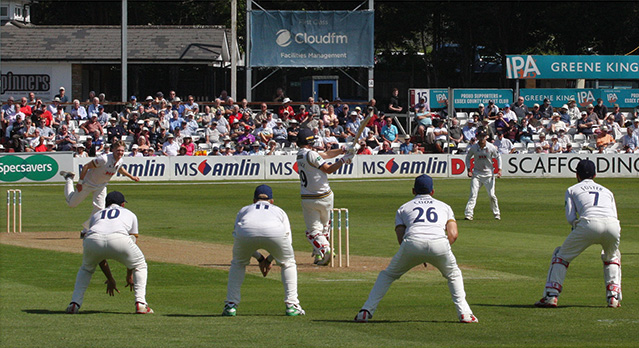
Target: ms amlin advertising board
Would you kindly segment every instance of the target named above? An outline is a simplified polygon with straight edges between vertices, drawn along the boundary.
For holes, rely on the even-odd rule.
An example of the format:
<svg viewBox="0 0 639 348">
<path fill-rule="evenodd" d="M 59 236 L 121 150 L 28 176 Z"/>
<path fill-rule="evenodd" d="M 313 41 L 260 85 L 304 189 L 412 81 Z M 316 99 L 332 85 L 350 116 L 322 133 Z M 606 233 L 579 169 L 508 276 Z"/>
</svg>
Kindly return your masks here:
<svg viewBox="0 0 639 348">
<path fill-rule="evenodd" d="M 374 12 L 370 10 L 361 11 L 250 11 L 250 34 L 249 63 L 250 67 L 374 67 Z"/>
<path fill-rule="evenodd" d="M 142 181 L 215 181 L 232 180 L 236 181 L 249 180 L 299 180 L 296 156 L 242 156 L 220 157 L 195 156 L 165 157 L 124 157 L 124 166 L 132 175 L 139 176 Z M 502 177 L 559 177 L 574 178 L 576 165 L 580 159 L 587 158 L 596 162 L 599 177 L 639 177 L 639 155 L 630 154 L 516 154 L 514 155 L 502 155 Z M 331 176 L 337 178 L 411 178 L 425 173 L 434 177 L 465 178 L 467 169 L 464 155 L 423 154 L 425 155 L 366 155 L 356 156 L 352 164 L 343 166 L 339 171 Z M 70 152 L 64 153 L 36 153 L 4 154 L 0 156 L 0 183 L 5 185 L 15 183 L 63 182 L 63 178 L 57 173 L 61 170 L 78 172 L 91 158 L 74 158 Z M 129 179 L 117 174 L 113 181 L 125 181 Z"/>
</svg>

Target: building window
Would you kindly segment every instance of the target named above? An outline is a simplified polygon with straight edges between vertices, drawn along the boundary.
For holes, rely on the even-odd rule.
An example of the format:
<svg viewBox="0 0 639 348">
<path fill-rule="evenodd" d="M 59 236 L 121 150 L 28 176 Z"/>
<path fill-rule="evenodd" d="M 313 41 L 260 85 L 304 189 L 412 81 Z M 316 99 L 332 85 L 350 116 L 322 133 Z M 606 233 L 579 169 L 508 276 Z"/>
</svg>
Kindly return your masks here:
<svg viewBox="0 0 639 348">
<path fill-rule="evenodd" d="M 0 17 L 4 18 L 8 17 L 8 6 L 4 6 L 0 7 Z"/>
</svg>

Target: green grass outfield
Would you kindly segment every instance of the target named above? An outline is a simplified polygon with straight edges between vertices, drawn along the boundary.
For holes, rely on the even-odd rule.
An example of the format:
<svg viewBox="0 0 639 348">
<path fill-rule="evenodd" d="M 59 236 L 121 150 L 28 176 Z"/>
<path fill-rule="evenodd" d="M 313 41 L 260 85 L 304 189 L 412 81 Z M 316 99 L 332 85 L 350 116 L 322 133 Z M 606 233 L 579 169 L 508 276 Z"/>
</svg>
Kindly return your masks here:
<svg viewBox="0 0 639 348">
<path fill-rule="evenodd" d="M 81 255 L 0 245 L 0 347 L 104 347 L 313 346 L 544 347 L 637 347 L 639 327 L 639 226 L 637 214 L 639 179 L 598 179 L 615 193 L 622 227 L 623 280 L 624 298 L 620 309 L 606 309 L 602 267 L 598 247 L 591 247 L 571 263 L 558 309 L 539 309 L 531 306 L 541 296 L 552 250 L 563 242 L 570 230 L 563 213 L 564 191 L 575 179 L 501 179 L 496 183 L 503 221 L 493 221 L 485 191 L 481 190 L 473 222 L 459 220 L 460 237 L 452 247 L 464 274 L 468 302 L 481 323 L 467 326 L 459 323 L 444 279 L 435 271 L 416 268 L 394 283 L 369 324 L 356 324 L 351 321 L 368 296 L 377 272 L 312 272 L 299 274 L 299 298 L 308 315 L 301 317 L 284 317 L 283 289 L 276 272 L 265 279 L 252 273 L 246 276 L 237 318 L 220 317 L 226 292 L 227 270 L 149 262 L 148 300 L 157 314 L 142 316 L 132 315 L 133 295 L 126 290 L 112 298 L 104 295 L 103 276 L 97 272 L 87 292 L 80 316 L 63 315 L 71 295 Z M 232 244 L 231 232 L 236 212 L 251 201 L 255 183 L 155 184 L 113 184 L 108 189 L 123 191 L 130 203 L 126 206 L 139 216 L 141 235 L 197 241 Z M 352 255 L 391 257 L 398 249 L 394 232 L 395 209 L 411 198 L 412 180 L 332 181 L 336 206 L 350 209 Z M 61 185 L 23 185 L 24 231 L 76 231 L 92 209 L 88 200 L 73 210 L 65 205 Z M 274 182 L 275 203 L 287 211 L 292 224 L 295 250 L 311 251 L 305 239 L 297 182 Z M 435 196 L 451 205 L 461 220 L 469 190 L 469 180 L 435 179 Z M 111 262 L 116 278 L 122 288 L 124 266 Z"/>
</svg>

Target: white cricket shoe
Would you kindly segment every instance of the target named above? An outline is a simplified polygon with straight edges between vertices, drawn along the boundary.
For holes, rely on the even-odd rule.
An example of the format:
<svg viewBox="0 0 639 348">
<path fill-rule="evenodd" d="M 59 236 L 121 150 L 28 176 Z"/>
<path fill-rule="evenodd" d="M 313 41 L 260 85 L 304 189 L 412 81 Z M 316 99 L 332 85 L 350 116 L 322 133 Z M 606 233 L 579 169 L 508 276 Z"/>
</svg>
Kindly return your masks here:
<svg viewBox="0 0 639 348">
<path fill-rule="evenodd" d="M 494 216 L 495 220 L 501 220 L 501 219 L 500 215 L 496 215 Z"/>
<path fill-rule="evenodd" d="M 74 172 L 64 171 L 60 171 L 59 175 L 63 176 L 65 180 L 71 178 L 69 179 L 73 179 L 75 175 L 75 173 Z"/>
<path fill-rule="evenodd" d="M 558 300 L 557 296 L 545 296 L 538 301 L 534 304 L 536 307 L 547 308 L 553 308 L 557 307 Z"/>
<path fill-rule="evenodd" d="M 305 315 L 305 312 L 299 304 L 287 304 L 285 312 L 286 316 L 298 316 Z"/>
<path fill-rule="evenodd" d="M 373 316 L 372 315 L 368 310 L 367 310 L 364 309 L 360 310 L 354 319 L 354 321 L 360 323 L 364 323 L 368 322 L 369 319 L 372 319 Z"/>
<path fill-rule="evenodd" d="M 463 219 L 471 221 L 473 220 L 473 217 L 471 216 L 465 216 L 465 218 Z"/>
<path fill-rule="evenodd" d="M 80 305 L 74 302 L 71 302 L 66 309 L 66 314 L 78 314 L 79 312 Z"/>
<path fill-rule="evenodd" d="M 155 312 L 146 304 L 140 302 L 136 302 L 136 314 L 151 314 Z"/>
<path fill-rule="evenodd" d="M 621 306 L 620 301 L 617 296 L 609 296 L 607 300 L 607 306 L 611 308 L 616 308 Z"/>
<path fill-rule="evenodd" d="M 478 323 L 478 319 L 471 313 L 472 314 L 462 314 L 460 320 L 461 323 Z"/>
</svg>

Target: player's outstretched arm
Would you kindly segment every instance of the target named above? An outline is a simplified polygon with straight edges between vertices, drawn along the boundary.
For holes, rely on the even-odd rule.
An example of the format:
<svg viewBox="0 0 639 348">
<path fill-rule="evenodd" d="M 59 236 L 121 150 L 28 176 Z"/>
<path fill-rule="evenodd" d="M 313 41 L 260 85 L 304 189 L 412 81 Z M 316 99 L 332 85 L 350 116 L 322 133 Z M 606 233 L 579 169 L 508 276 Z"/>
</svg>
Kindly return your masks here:
<svg viewBox="0 0 639 348">
<path fill-rule="evenodd" d="M 446 232 L 449 243 L 451 245 L 457 240 L 458 236 L 458 230 L 457 225 L 455 220 L 448 220 L 446 224 Z"/>
<path fill-rule="evenodd" d="M 322 158 L 327 159 L 333 158 L 342 154 L 345 153 L 346 150 L 343 148 L 339 148 L 337 149 L 332 149 L 327 151 L 321 152 L 319 152 L 319 154 Z"/>
<path fill-rule="evenodd" d="M 79 178 L 79 179 L 76 185 L 77 189 L 78 192 L 82 191 L 82 187 L 84 180 L 85 177 L 89 170 L 96 168 L 94 161 L 91 161 L 84 165 L 80 173 Z"/>
<path fill-rule="evenodd" d="M 120 167 L 118 171 L 121 174 L 127 177 L 132 180 L 137 182 L 140 181 L 139 177 L 135 176 L 133 176 L 129 173 L 128 172 L 124 167 Z"/>
</svg>

